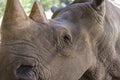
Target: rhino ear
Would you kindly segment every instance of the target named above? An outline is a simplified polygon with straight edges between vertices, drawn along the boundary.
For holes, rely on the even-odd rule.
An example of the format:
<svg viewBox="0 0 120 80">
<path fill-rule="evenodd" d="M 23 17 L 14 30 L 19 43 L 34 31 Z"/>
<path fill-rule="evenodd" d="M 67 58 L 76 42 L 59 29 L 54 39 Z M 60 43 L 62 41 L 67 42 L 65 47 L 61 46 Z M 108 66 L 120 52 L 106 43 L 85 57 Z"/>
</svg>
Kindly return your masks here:
<svg viewBox="0 0 120 80">
<path fill-rule="evenodd" d="M 54 13 L 59 10 L 59 8 L 54 6 L 52 8 L 51 6 L 51 11 Z"/>
<path fill-rule="evenodd" d="M 51 6 L 51 10 L 53 13 L 58 12 L 64 8 L 62 7 L 57 7 L 53 6 L 52 8 Z"/>
<path fill-rule="evenodd" d="M 91 0 L 76 0 L 72 3 L 78 3 L 89 2 Z"/>
<path fill-rule="evenodd" d="M 29 17 L 33 20 L 40 23 L 47 23 L 48 22 L 43 8 L 39 1 L 37 0 L 34 2 L 36 3 L 34 3 L 30 14 Z"/>
<path fill-rule="evenodd" d="M 103 4 L 105 0 L 93 0 L 92 6 L 96 9 L 98 9 L 104 6 L 103 5 Z"/>
<path fill-rule="evenodd" d="M 23 9 L 19 1 L 20 0 L 7 0 L 6 10 L 5 11 L 2 23 L 2 30 L 3 28 L 7 28 L 10 27 L 8 28 L 15 27 L 18 25 L 20 24 L 18 23 L 20 23 L 27 20 L 28 18 Z"/>
</svg>

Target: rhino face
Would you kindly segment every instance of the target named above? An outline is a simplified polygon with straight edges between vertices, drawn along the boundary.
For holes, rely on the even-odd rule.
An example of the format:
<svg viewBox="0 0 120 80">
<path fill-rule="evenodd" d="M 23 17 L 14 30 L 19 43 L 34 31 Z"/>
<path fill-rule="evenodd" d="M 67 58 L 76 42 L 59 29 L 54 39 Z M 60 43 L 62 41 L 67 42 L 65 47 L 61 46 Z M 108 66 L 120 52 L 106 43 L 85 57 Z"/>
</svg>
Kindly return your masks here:
<svg viewBox="0 0 120 80">
<path fill-rule="evenodd" d="M 103 1 L 98 2 L 94 0 L 92 4 L 88 3 L 83 3 L 73 4 L 63 9 L 58 13 L 56 14 L 52 20 L 48 21 L 45 16 L 41 5 L 37 5 L 40 3 L 36 2 L 35 3 L 29 17 L 26 16 L 18 0 L 8 0 L 6 9 L 2 25 L 2 38 L 0 54 L 1 54 L 0 59 L 0 79 L 3 80 L 79 80 L 84 73 L 88 70 L 94 66 L 96 60 L 95 56 L 96 50 L 95 42 L 94 42 L 97 37 L 93 38 L 93 37 L 98 34 L 94 34 L 95 32 L 91 32 L 90 27 L 94 27 L 92 28 L 97 31 L 96 32 L 100 32 L 102 31 L 100 27 L 102 25 L 102 21 L 104 14 L 103 10 L 101 7 Z M 100 19 L 101 22 L 99 24 L 96 20 L 96 18 Z M 100 9 L 97 8 L 100 7 Z"/>
</svg>

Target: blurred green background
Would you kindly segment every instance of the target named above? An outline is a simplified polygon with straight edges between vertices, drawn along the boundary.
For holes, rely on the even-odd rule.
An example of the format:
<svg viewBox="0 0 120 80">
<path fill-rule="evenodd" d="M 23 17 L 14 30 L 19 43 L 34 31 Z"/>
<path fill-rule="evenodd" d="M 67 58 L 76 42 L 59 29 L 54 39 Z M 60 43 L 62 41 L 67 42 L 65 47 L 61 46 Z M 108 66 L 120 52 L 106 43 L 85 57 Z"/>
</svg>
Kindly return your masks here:
<svg viewBox="0 0 120 80">
<path fill-rule="evenodd" d="M 41 0 L 43 6 L 45 10 L 46 11 L 51 10 L 49 9 L 53 6 L 64 6 L 73 0 Z M 26 12 L 26 13 L 30 13 L 31 8 L 35 0 L 20 0 Z M 5 8 L 5 5 L 7 0 L 0 0 L 0 18 L 3 16 Z"/>
</svg>

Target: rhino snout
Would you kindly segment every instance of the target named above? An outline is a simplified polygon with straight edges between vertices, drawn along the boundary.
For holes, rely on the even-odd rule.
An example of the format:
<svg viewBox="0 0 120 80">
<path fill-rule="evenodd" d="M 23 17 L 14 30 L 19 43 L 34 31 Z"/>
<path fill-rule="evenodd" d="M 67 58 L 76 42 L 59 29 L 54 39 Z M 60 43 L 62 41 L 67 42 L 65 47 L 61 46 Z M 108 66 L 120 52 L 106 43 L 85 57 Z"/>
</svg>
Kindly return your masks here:
<svg viewBox="0 0 120 80">
<path fill-rule="evenodd" d="M 17 80 L 38 80 L 36 78 L 36 74 L 33 66 L 29 65 L 20 65 L 19 67 L 14 70 L 14 74 Z"/>
</svg>

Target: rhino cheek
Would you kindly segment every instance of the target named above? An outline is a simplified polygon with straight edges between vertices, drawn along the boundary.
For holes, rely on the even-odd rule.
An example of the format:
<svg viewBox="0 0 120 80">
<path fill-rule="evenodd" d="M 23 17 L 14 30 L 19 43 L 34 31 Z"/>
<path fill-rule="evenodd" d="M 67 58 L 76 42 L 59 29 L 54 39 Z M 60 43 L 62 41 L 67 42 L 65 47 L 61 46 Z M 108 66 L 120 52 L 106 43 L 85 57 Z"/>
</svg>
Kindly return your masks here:
<svg viewBox="0 0 120 80">
<path fill-rule="evenodd" d="M 50 66 L 51 68 L 52 76 L 52 80 L 77 80 L 87 71 L 91 64 L 91 63 L 90 59 L 91 61 L 90 57 L 89 59 L 90 55 L 86 56 L 87 55 L 81 55 L 81 57 L 79 56 L 75 58 L 64 59 L 66 58 L 64 57 L 65 58 L 61 57 L 63 58 L 59 57 L 56 57 L 53 62 L 52 62 Z"/>
</svg>

